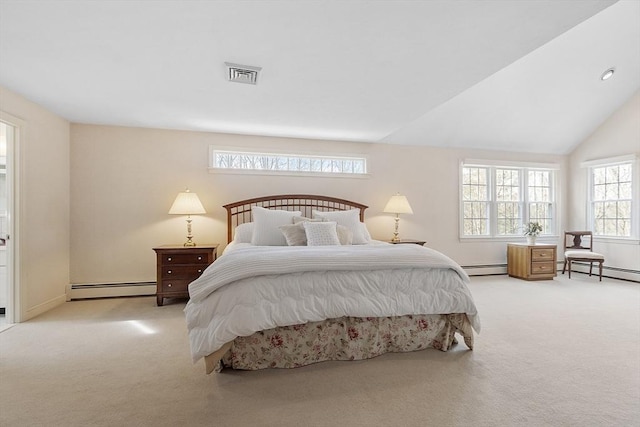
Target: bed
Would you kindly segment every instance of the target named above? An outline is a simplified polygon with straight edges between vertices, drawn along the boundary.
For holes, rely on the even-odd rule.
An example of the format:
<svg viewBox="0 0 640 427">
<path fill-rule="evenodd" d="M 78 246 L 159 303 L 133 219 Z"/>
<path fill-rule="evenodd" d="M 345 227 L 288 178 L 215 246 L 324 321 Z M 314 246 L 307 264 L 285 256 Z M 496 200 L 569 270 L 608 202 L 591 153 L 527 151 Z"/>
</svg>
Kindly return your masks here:
<svg viewBox="0 0 640 427">
<path fill-rule="evenodd" d="M 389 352 L 405 352 L 433 348 L 447 352 L 457 342 L 455 334 L 462 336 L 467 347 L 473 349 L 474 332 L 480 331 L 480 322 L 468 284 L 469 278 L 459 265 L 440 252 L 417 245 L 394 245 L 372 239 L 364 223 L 366 205 L 333 197 L 297 194 L 262 197 L 226 204 L 228 244 L 221 256 L 189 285 L 190 299 L 185 308 L 193 363 L 204 359 L 207 374 L 226 368 L 252 370 L 270 368 L 293 368 L 329 360 L 358 360 L 371 358 Z"/>
</svg>

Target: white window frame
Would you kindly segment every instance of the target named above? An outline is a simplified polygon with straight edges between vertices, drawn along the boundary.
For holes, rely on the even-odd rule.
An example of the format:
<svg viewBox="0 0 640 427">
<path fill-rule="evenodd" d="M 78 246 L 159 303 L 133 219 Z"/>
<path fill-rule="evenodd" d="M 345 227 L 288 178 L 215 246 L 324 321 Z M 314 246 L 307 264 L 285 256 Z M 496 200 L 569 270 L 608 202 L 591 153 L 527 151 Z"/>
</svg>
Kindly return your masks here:
<svg viewBox="0 0 640 427">
<path fill-rule="evenodd" d="M 459 241 L 522 241 L 522 233 L 507 235 L 498 234 L 498 214 L 496 194 L 496 169 L 512 169 L 521 171 L 520 189 L 521 199 L 519 200 L 522 224 L 529 222 L 529 206 L 528 187 L 528 172 L 532 170 L 542 170 L 551 172 L 551 197 L 552 211 L 551 226 L 549 230 L 544 230 L 539 238 L 557 238 L 560 219 L 558 198 L 559 172 L 559 164 L 480 160 L 467 159 L 460 161 L 459 170 Z M 485 235 L 464 235 L 464 221 L 463 178 L 463 170 L 466 167 L 488 168 L 489 214 L 489 232 Z"/>
<path fill-rule="evenodd" d="M 216 173 L 247 174 L 270 175 L 303 176 L 346 178 L 364 178 L 369 176 L 368 169 L 369 167 L 368 156 L 360 154 L 295 152 L 274 150 L 264 151 L 233 147 L 222 147 L 213 145 L 209 147 L 209 173 Z M 352 161 L 363 162 L 363 173 L 355 172 L 318 171 L 287 169 L 277 170 L 279 169 L 247 168 L 223 168 L 216 166 L 216 154 L 246 155 L 248 156 L 263 157 L 265 156 L 292 159 L 294 158 L 310 162 L 314 161 L 329 162 L 335 161 L 339 162 Z"/>
<path fill-rule="evenodd" d="M 586 200 L 587 224 L 587 229 L 594 232 L 593 241 L 608 241 L 626 243 L 638 243 L 640 240 L 640 162 L 637 156 L 633 154 L 629 155 L 593 160 L 582 162 L 580 166 L 587 169 L 587 196 Z M 632 184 L 631 215 L 631 232 L 630 236 L 595 235 L 594 222 L 594 192 L 593 169 L 621 165 L 623 164 L 630 164 L 632 168 L 632 176 L 631 180 Z"/>
</svg>

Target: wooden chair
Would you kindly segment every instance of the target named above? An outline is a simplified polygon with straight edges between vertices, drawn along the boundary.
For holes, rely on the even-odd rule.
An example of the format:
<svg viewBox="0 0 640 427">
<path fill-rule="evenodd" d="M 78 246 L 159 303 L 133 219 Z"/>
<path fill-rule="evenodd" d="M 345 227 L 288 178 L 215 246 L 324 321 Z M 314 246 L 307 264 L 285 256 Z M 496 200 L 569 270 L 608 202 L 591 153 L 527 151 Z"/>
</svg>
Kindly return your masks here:
<svg viewBox="0 0 640 427">
<path fill-rule="evenodd" d="M 603 255 L 592 251 L 593 247 L 593 237 L 591 231 L 568 231 L 564 233 L 564 243 L 565 247 L 564 260 L 564 264 L 562 274 L 564 274 L 568 263 L 568 277 L 571 278 L 572 261 L 582 261 L 590 263 L 589 276 L 593 275 L 592 274 L 593 263 L 596 262 L 599 264 L 599 280 L 602 281 L 602 274 L 604 259 Z M 584 240 L 588 240 L 585 244 Z"/>
</svg>

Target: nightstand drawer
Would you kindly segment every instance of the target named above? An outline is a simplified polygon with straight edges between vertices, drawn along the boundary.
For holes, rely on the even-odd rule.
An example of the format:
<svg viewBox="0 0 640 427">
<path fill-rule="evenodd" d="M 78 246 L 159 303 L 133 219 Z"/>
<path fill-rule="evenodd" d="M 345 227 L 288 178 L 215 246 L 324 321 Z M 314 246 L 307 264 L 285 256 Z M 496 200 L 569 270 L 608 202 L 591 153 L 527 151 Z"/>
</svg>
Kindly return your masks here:
<svg viewBox="0 0 640 427">
<path fill-rule="evenodd" d="M 162 254 L 162 265 L 185 264 L 208 264 L 208 254 L 205 250 L 205 252 L 188 253 L 178 254 L 174 253 Z"/>
<path fill-rule="evenodd" d="M 188 265 L 162 266 L 162 279 L 179 279 L 181 278 L 194 280 L 201 275 L 204 270 L 205 270 L 208 265 L 205 264 L 201 265 Z"/>
<path fill-rule="evenodd" d="M 532 275 L 541 274 L 555 274 L 555 270 L 554 269 L 555 265 L 554 262 L 550 261 L 548 262 L 532 262 L 531 267 L 531 273 Z"/>
<path fill-rule="evenodd" d="M 167 293 L 182 293 L 180 294 L 188 293 L 188 286 L 191 280 L 185 279 L 179 279 L 175 280 L 162 280 L 161 284 L 161 288 L 162 292 Z"/>
<path fill-rule="evenodd" d="M 531 258 L 533 262 L 540 261 L 554 261 L 554 250 L 546 248 L 532 248 L 531 251 Z"/>
</svg>

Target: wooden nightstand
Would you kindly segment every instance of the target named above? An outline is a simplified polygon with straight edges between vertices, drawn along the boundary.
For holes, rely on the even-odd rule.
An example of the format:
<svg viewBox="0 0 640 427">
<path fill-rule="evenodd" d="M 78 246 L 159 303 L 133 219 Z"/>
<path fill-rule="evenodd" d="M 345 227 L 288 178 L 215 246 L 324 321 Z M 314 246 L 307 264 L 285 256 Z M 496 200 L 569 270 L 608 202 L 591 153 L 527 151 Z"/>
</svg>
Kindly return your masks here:
<svg viewBox="0 0 640 427">
<path fill-rule="evenodd" d="M 164 298 L 189 298 L 188 287 L 189 283 L 198 278 L 207 267 L 214 262 L 217 256 L 217 250 L 218 244 L 210 244 L 187 247 L 180 245 L 166 245 L 153 248 L 157 255 L 157 305 L 162 307 Z"/>
<path fill-rule="evenodd" d="M 522 244 L 513 244 L 509 243 L 507 247 L 507 271 L 509 276 L 529 280 L 545 280 L 552 279 L 556 276 L 557 266 L 556 245 L 546 244 L 538 244 L 534 245 Z"/>
<path fill-rule="evenodd" d="M 423 246 L 426 244 L 426 241 L 417 240 L 409 239 L 402 239 L 398 241 L 387 241 L 388 243 L 395 244 L 417 244 Z"/>
</svg>

